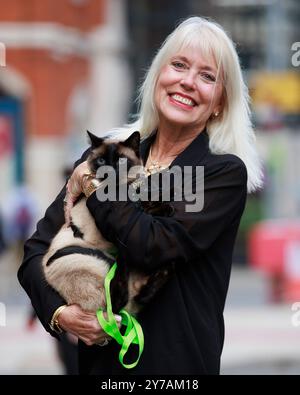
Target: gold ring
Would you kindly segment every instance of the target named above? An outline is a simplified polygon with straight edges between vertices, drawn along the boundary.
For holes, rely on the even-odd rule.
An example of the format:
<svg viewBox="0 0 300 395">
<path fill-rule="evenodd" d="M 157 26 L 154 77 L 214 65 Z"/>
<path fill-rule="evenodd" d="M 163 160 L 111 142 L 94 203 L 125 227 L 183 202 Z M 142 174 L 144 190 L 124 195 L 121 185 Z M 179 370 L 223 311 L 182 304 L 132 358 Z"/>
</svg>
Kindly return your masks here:
<svg viewBox="0 0 300 395">
<path fill-rule="evenodd" d="M 109 339 L 107 338 L 105 338 L 104 341 L 97 343 L 96 344 L 101 347 L 105 346 L 109 343 Z"/>
</svg>

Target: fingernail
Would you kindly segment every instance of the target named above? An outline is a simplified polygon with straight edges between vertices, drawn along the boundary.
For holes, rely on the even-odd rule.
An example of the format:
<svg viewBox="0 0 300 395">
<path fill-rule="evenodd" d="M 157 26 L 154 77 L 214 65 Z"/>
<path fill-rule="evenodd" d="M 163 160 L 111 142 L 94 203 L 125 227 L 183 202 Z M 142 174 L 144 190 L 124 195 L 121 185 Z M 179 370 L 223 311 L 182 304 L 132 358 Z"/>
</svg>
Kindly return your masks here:
<svg viewBox="0 0 300 395">
<path fill-rule="evenodd" d="M 122 321 L 122 317 L 118 315 L 115 315 L 115 317 L 116 321 L 121 322 Z"/>
</svg>

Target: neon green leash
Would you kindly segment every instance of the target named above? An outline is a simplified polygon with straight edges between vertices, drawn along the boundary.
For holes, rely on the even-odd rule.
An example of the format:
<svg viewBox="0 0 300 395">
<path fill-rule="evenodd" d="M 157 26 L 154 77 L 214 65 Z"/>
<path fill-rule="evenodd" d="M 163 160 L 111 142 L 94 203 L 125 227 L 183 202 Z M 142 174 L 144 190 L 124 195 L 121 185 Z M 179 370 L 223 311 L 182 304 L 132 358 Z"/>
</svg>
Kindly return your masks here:
<svg viewBox="0 0 300 395">
<path fill-rule="evenodd" d="M 126 328 L 124 335 L 121 334 L 117 324 L 116 320 L 112 311 L 112 307 L 110 293 L 110 282 L 114 277 L 117 266 L 116 261 L 110 269 L 106 276 L 104 284 L 106 299 L 106 305 L 107 321 L 104 317 L 104 313 L 101 309 L 97 310 L 96 314 L 99 322 L 102 328 L 108 335 L 112 337 L 121 345 L 121 349 L 119 353 L 119 361 L 125 368 L 130 369 L 135 367 L 138 363 L 144 348 L 144 337 L 141 325 L 138 322 L 133 316 L 123 309 L 119 313 L 122 318 L 121 324 L 127 327 Z M 139 353 L 136 361 L 130 364 L 125 364 L 123 361 L 124 357 L 128 350 L 131 344 L 137 344 L 139 349 Z"/>
</svg>

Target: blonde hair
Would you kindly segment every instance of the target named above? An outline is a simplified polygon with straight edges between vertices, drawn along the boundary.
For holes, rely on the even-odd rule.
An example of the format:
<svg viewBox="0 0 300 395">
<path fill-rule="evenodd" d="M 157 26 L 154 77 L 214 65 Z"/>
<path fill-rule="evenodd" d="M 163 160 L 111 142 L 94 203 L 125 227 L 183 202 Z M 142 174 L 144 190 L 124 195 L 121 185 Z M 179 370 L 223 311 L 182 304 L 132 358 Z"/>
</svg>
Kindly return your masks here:
<svg viewBox="0 0 300 395">
<path fill-rule="evenodd" d="M 218 66 L 218 76 L 221 76 L 223 87 L 223 109 L 218 117 L 211 117 L 207 123 L 206 128 L 209 138 L 209 147 L 212 153 L 217 154 L 229 153 L 238 156 L 245 163 L 248 174 L 248 193 L 262 187 L 262 166 L 255 147 L 255 136 L 250 119 L 249 99 L 248 90 L 244 82 L 238 56 L 234 44 L 221 26 L 216 23 L 200 17 L 190 17 L 182 22 L 165 40 L 153 60 L 140 89 L 139 97 L 140 109 L 136 122 L 127 125 L 122 128 L 113 130 L 118 134 L 127 135 L 134 130 L 139 130 L 142 136 L 146 137 L 159 126 L 159 119 L 154 100 L 155 86 L 161 69 L 170 59 L 176 53 L 183 47 L 198 47 L 204 55 L 212 56 Z"/>
</svg>

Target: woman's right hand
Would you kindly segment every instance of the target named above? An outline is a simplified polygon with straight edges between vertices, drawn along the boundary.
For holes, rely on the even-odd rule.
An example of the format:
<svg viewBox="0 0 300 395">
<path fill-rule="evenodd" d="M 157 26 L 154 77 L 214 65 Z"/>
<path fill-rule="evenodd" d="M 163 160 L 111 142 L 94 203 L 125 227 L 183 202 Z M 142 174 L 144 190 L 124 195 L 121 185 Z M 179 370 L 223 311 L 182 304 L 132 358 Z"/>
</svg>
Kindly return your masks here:
<svg viewBox="0 0 300 395">
<path fill-rule="evenodd" d="M 95 313 L 87 312 L 81 309 L 80 306 L 73 304 L 74 305 L 67 306 L 59 315 L 57 319 L 60 327 L 67 332 L 71 333 L 76 336 L 81 340 L 87 345 L 90 346 L 94 344 L 99 344 L 103 343 L 106 339 L 110 339 L 110 336 L 105 333 L 101 327 L 99 323 Z M 115 315 L 116 320 L 119 327 L 121 326 L 121 316 Z"/>
<path fill-rule="evenodd" d="M 71 220 L 71 210 L 74 204 L 74 203 L 83 191 L 83 180 L 85 175 L 90 174 L 90 170 L 86 160 L 75 168 L 73 172 L 68 181 L 66 188 L 66 195 L 64 201 L 64 206 L 65 220 L 68 227 Z"/>
</svg>

